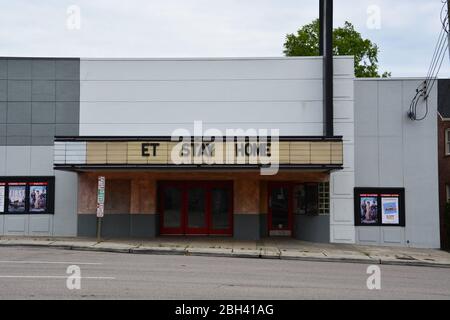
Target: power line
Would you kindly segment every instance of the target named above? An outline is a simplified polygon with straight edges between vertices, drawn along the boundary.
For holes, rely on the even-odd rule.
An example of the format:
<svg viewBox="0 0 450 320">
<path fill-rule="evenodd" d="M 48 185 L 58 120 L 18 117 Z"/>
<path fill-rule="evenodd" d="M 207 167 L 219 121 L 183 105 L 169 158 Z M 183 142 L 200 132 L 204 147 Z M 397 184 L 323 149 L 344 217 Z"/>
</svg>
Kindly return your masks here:
<svg viewBox="0 0 450 320">
<path fill-rule="evenodd" d="M 450 41 L 449 18 L 450 14 L 450 0 L 440 0 L 443 3 L 440 14 L 440 19 L 442 27 L 433 55 L 428 73 L 425 81 L 420 84 L 416 90 L 416 93 L 410 104 L 410 109 L 408 113 L 409 118 L 414 121 L 422 121 L 428 116 L 428 98 L 434 87 L 447 52 L 448 51 L 450 56 L 450 51 L 449 47 Z M 425 109 L 422 114 L 422 116 L 418 116 L 418 112 L 417 112 L 419 104 L 423 100 L 425 103 Z"/>
<path fill-rule="evenodd" d="M 443 4 L 441 10 L 440 17 L 442 25 L 442 29 L 439 36 L 434 55 L 433 56 L 430 68 L 426 80 L 427 84 L 425 89 L 430 89 L 427 91 L 431 91 L 432 85 L 430 88 L 430 81 L 437 77 L 440 70 L 440 66 L 442 65 L 443 56 L 447 50 L 448 44 L 448 37 L 445 35 L 448 34 L 448 30 L 449 23 L 448 14 L 445 10 L 448 6 L 448 0 L 441 0 Z"/>
</svg>

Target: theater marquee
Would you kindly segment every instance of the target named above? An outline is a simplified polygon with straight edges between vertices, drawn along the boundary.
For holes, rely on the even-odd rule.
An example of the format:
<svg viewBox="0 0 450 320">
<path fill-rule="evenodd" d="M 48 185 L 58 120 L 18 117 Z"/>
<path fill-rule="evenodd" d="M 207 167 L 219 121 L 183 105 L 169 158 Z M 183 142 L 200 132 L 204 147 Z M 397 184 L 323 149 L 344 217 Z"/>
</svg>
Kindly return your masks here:
<svg viewBox="0 0 450 320">
<path fill-rule="evenodd" d="M 193 139 L 173 142 L 170 138 L 154 137 L 140 138 L 126 137 L 60 137 L 55 139 L 54 158 L 55 169 L 92 168 L 120 168 L 127 167 L 140 168 L 165 167 L 247 168 L 274 165 L 278 165 L 283 168 L 311 168 L 340 169 L 343 164 L 343 143 L 341 137 L 329 138 L 316 137 L 302 138 L 290 138 L 282 137 L 275 141 L 270 140 L 236 139 L 229 141 L 204 141 Z"/>
</svg>

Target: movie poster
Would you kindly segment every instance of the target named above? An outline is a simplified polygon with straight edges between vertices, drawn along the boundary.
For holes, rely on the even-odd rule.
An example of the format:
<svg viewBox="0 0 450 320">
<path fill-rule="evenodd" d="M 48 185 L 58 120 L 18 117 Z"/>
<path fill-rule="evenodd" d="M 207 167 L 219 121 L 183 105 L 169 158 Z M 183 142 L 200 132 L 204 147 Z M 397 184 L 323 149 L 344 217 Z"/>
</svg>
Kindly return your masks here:
<svg viewBox="0 0 450 320">
<path fill-rule="evenodd" d="M 399 201 L 399 195 L 389 195 L 387 196 L 383 195 L 381 200 L 382 210 L 382 224 L 391 225 L 398 225 L 400 224 Z"/>
<path fill-rule="evenodd" d="M 32 183 L 31 185 L 30 183 L 29 204 L 29 211 L 33 213 L 39 213 L 46 212 L 47 210 L 47 184 L 45 183 Z"/>
<path fill-rule="evenodd" d="M 4 183 L 0 183 L 0 213 L 4 213 L 5 197 L 5 185 Z"/>
<path fill-rule="evenodd" d="M 8 212 L 11 213 L 22 213 L 26 211 L 26 184 L 18 183 L 9 183 L 8 186 Z"/>
<path fill-rule="evenodd" d="M 361 224 L 365 225 L 369 225 L 378 224 L 378 195 L 376 194 L 363 194 L 361 195 L 360 196 L 360 214 Z"/>
</svg>

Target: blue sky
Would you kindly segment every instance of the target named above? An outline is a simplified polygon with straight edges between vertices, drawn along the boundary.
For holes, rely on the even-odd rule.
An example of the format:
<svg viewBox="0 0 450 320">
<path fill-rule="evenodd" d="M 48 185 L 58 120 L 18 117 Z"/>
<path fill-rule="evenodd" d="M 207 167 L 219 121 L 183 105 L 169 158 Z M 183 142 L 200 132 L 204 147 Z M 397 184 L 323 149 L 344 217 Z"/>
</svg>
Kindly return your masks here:
<svg viewBox="0 0 450 320">
<path fill-rule="evenodd" d="M 286 34 L 295 32 L 298 28 L 316 18 L 318 14 L 318 0 L 118 0 L 0 0 L 0 56 L 65 56 L 98 57 L 226 57 L 281 56 Z M 381 70 L 391 71 L 394 76 L 421 76 L 426 75 L 441 26 L 439 18 L 442 0 L 335 0 L 335 26 L 342 25 L 345 20 L 351 21 L 364 36 L 369 38 L 379 45 Z M 67 10 L 70 5 L 76 5 L 80 8 L 81 28 L 74 30 L 67 29 Z M 450 77 L 450 59 L 446 58 L 440 77 Z M 369 28 L 367 22 L 379 16 L 380 28 Z M 368 14 L 368 8 L 379 8 L 379 14 Z"/>
</svg>

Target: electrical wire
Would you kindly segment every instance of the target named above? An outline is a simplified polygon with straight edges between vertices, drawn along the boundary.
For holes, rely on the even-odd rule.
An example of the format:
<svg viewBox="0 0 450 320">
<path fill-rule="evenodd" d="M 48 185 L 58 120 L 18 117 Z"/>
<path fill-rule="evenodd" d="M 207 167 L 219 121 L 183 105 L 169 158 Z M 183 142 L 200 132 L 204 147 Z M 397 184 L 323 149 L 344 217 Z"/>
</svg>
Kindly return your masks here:
<svg viewBox="0 0 450 320">
<path fill-rule="evenodd" d="M 428 100 L 429 96 L 433 89 L 438 78 L 439 73 L 446 55 L 446 53 L 449 49 L 450 36 L 448 12 L 448 0 L 440 0 L 443 4 L 440 14 L 440 19 L 442 27 L 433 55 L 430 67 L 428 71 L 426 79 L 417 87 L 415 95 L 411 102 L 408 114 L 409 118 L 414 121 L 421 121 L 425 119 L 429 113 Z M 418 109 L 419 103 L 423 100 L 425 104 L 425 110 L 422 116 L 418 117 Z"/>
<path fill-rule="evenodd" d="M 446 43 L 448 40 L 446 36 L 448 24 L 448 15 L 446 12 L 446 17 L 442 19 L 442 13 L 441 16 L 441 20 L 443 27 L 440 33 L 436 47 L 433 56 L 431 65 L 426 79 L 427 85 L 428 88 L 430 82 L 439 72 L 437 68 L 440 63 L 441 57 L 446 49 Z M 447 6 L 445 2 L 440 12 L 444 12 L 444 10 Z M 440 1 L 444 2 L 443 0 Z"/>
<path fill-rule="evenodd" d="M 448 42 L 449 41 L 446 41 L 447 43 L 443 50 L 442 50 L 438 60 L 437 59 L 438 64 L 436 64 L 437 69 L 436 70 L 435 76 L 430 80 L 431 82 L 432 80 L 431 85 L 427 84 L 426 89 L 427 87 L 427 92 L 425 98 L 426 100 L 432 91 L 436 82 L 437 82 L 438 76 L 444 60 L 446 56 L 446 53 L 449 47 Z"/>
<path fill-rule="evenodd" d="M 410 106 L 409 112 L 408 115 L 411 120 L 416 121 L 421 121 L 425 119 L 428 114 L 428 103 L 425 104 L 426 107 L 424 116 L 423 116 L 419 118 L 417 116 L 417 108 L 419 101 L 420 103 L 420 98 L 424 97 L 426 91 L 425 88 L 426 82 L 422 82 L 420 86 L 416 89 L 416 94 L 412 100 Z"/>
<path fill-rule="evenodd" d="M 433 55 L 431 64 L 428 71 L 426 81 L 428 82 L 432 75 L 434 71 L 435 67 L 435 65 L 438 53 L 442 50 L 442 46 L 443 44 L 446 40 L 444 29 L 444 27 L 440 32 Z M 445 21 L 443 22 L 448 24 L 448 22 Z M 443 26 L 446 27 L 445 23 Z"/>
</svg>

